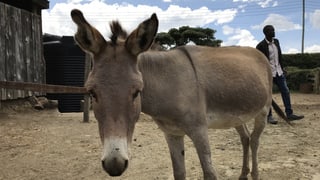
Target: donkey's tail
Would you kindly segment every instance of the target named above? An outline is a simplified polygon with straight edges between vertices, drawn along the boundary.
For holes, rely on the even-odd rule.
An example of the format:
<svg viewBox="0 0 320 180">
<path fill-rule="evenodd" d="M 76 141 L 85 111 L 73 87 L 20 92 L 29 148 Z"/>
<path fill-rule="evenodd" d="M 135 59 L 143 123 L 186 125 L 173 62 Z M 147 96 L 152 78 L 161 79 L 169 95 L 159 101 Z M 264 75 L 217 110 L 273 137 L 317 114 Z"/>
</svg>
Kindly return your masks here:
<svg viewBox="0 0 320 180">
<path fill-rule="evenodd" d="M 290 121 L 281 109 L 276 102 L 272 99 L 272 106 L 276 113 L 289 124 L 291 125 Z"/>
</svg>

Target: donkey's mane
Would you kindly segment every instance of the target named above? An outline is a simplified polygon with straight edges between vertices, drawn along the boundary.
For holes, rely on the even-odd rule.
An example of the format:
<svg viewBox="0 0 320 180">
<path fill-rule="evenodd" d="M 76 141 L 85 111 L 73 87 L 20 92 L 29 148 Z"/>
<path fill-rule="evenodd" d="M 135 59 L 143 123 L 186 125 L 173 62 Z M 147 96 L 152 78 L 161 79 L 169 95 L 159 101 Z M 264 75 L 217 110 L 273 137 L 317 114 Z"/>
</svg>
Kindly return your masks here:
<svg viewBox="0 0 320 180">
<path fill-rule="evenodd" d="M 120 38 L 122 39 L 126 39 L 127 35 L 127 32 L 124 30 L 123 29 L 120 23 L 118 22 L 120 21 L 113 21 L 110 23 L 110 27 L 112 34 L 110 38 L 112 43 L 112 44 L 116 44 L 118 39 Z"/>
</svg>

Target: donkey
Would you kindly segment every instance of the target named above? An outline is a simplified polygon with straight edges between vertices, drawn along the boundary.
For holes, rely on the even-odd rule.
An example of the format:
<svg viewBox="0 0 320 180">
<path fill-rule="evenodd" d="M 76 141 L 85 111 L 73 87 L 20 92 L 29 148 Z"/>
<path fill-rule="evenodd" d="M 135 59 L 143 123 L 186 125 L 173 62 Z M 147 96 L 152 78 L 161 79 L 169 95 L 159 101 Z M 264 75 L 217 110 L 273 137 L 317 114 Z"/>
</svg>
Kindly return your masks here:
<svg viewBox="0 0 320 180">
<path fill-rule="evenodd" d="M 189 136 L 195 146 L 202 167 L 204 179 L 218 179 L 218 176 L 212 165 L 210 147 L 208 137 L 208 128 L 229 128 L 234 127 L 239 133 L 243 148 L 243 165 L 240 179 L 246 179 L 250 171 L 249 166 L 249 147 L 252 152 L 252 170 L 251 175 L 254 180 L 259 179 L 257 154 L 260 136 L 265 126 L 267 114 L 273 104 L 279 114 L 284 117 L 283 113 L 272 100 L 272 77 L 270 67 L 266 58 L 263 54 L 253 48 L 245 47 L 224 47 L 218 48 L 195 46 L 187 46 L 179 47 L 169 51 L 148 51 L 154 40 L 158 27 L 158 20 L 156 14 L 141 23 L 129 36 L 117 21 L 113 21 L 110 25 L 112 33 L 111 40 L 107 42 L 96 28 L 89 24 L 80 10 L 75 9 L 71 11 L 71 18 L 77 26 L 77 31 L 74 37 L 79 46 L 86 52 L 91 54 L 93 59 L 93 67 L 85 86 L 93 98 L 93 111 L 98 122 L 99 132 L 103 147 L 102 159 L 102 168 L 111 176 L 120 176 L 127 169 L 129 160 L 128 152 L 132 139 L 134 128 L 141 111 L 151 116 L 164 133 L 169 148 L 173 166 L 174 178 L 178 180 L 186 178 L 184 155 L 184 135 Z M 245 123 L 254 119 L 254 128 L 251 135 Z"/>
</svg>

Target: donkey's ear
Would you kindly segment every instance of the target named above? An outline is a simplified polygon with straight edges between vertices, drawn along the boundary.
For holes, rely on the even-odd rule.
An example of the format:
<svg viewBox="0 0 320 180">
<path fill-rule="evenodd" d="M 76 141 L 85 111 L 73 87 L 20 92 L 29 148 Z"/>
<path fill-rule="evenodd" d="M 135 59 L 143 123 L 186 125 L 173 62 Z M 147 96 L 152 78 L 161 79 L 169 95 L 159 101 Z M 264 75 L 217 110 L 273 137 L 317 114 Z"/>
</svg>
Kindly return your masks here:
<svg viewBox="0 0 320 180">
<path fill-rule="evenodd" d="M 77 26 L 78 28 L 76 33 L 74 37 L 79 46 L 85 51 L 90 53 L 97 54 L 100 50 L 100 48 L 104 46 L 106 43 L 105 39 L 103 37 L 98 30 L 93 27 L 88 23 L 84 17 L 82 12 L 80 10 L 74 9 L 71 11 L 71 15 L 72 19 Z"/>
<path fill-rule="evenodd" d="M 126 47 L 132 54 L 137 56 L 140 53 L 147 50 L 152 44 L 157 32 L 158 28 L 158 19 L 155 13 L 151 15 L 151 17 L 140 24 L 129 36 L 126 41 Z"/>
</svg>

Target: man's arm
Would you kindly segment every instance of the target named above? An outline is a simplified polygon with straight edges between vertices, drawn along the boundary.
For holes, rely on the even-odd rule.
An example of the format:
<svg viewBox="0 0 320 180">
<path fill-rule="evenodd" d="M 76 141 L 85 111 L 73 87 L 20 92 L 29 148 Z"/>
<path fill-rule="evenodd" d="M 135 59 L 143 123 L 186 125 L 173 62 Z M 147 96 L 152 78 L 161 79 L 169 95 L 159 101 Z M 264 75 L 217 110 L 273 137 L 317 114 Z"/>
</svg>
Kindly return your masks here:
<svg viewBox="0 0 320 180">
<path fill-rule="evenodd" d="M 268 48 L 267 49 L 265 42 L 264 44 L 264 40 L 259 43 L 258 44 L 256 47 L 256 49 L 258 49 L 260 51 L 269 59 Z"/>
<path fill-rule="evenodd" d="M 275 45 L 276 45 L 278 49 L 278 53 L 279 63 L 283 71 L 285 71 L 284 68 L 283 64 L 283 60 L 282 53 L 279 40 L 278 39 L 274 39 Z"/>
</svg>

